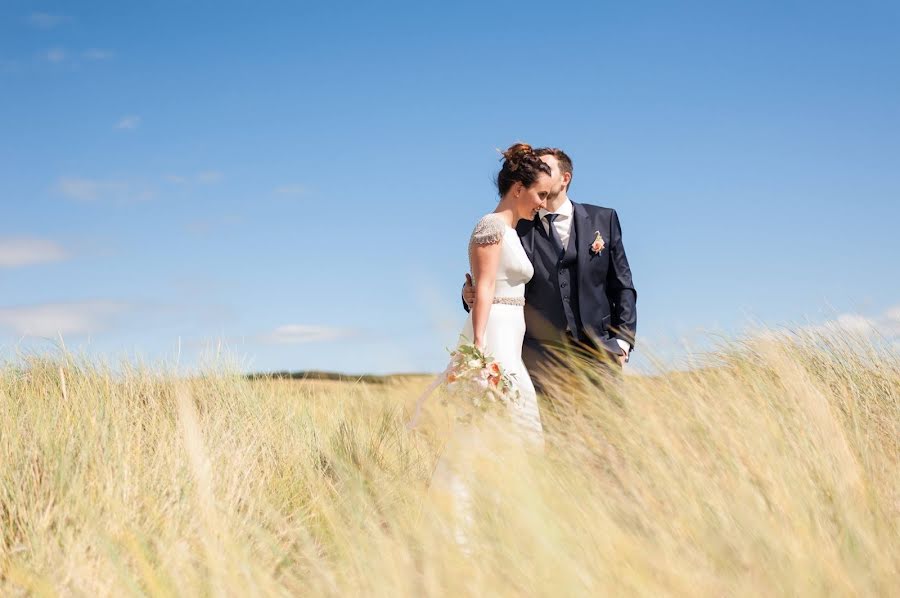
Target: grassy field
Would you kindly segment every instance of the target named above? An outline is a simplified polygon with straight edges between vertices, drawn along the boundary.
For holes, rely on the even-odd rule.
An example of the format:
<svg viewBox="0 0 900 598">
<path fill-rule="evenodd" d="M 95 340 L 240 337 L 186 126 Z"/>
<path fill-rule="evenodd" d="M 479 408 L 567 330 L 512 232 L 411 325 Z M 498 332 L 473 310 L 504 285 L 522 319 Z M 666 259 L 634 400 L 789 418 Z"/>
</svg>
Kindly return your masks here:
<svg viewBox="0 0 900 598">
<path fill-rule="evenodd" d="M 70 357 L 29 357 L 0 368 L 0 594 L 7 596 L 236 595 L 453 595 L 896 596 L 900 583 L 900 357 L 885 346 L 837 337 L 806 335 L 724 346 L 703 368 L 607 383 L 586 367 L 560 376 L 552 395 L 542 399 L 548 446 L 543 454 L 522 453 L 487 438 L 475 466 L 476 507 L 468 551 L 457 545 L 447 501 L 428 489 L 431 472 L 453 424 L 445 408 L 432 400 L 419 430 L 403 428 L 412 402 L 430 380 L 411 377 L 380 383 L 249 379 L 220 371 L 184 379 L 162 369 L 109 368 Z"/>
</svg>

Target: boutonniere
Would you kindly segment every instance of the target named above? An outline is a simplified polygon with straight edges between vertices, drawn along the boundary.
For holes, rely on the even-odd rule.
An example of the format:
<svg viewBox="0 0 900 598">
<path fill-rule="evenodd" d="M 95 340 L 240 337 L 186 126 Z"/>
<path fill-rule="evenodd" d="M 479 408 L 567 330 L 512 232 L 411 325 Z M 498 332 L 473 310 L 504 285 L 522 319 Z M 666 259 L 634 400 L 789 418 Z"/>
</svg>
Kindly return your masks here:
<svg viewBox="0 0 900 598">
<path fill-rule="evenodd" d="M 590 247 L 591 252 L 596 255 L 600 255 L 605 246 L 604 240 L 599 231 L 595 231 L 594 239 Z"/>
</svg>

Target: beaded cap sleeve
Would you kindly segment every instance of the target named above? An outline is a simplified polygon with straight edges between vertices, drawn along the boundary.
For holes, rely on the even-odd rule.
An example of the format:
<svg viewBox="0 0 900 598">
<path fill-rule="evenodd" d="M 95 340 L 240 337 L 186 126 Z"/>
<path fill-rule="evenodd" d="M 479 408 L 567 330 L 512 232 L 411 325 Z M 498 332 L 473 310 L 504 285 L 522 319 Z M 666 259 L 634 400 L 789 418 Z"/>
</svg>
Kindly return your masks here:
<svg viewBox="0 0 900 598">
<path fill-rule="evenodd" d="M 471 238 L 471 243 L 479 245 L 495 244 L 500 242 L 503 238 L 506 228 L 505 223 L 500 216 L 493 214 L 488 214 L 480 219 L 476 225 Z"/>
</svg>

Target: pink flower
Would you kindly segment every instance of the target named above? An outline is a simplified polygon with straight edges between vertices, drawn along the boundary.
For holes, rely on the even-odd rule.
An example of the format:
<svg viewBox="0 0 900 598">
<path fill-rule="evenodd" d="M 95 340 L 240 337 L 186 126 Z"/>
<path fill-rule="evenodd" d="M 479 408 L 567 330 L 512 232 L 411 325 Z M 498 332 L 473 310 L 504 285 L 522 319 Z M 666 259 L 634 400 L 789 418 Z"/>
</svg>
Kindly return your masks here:
<svg viewBox="0 0 900 598">
<path fill-rule="evenodd" d="M 595 231 L 595 236 L 590 248 L 592 253 L 599 255 L 601 251 L 605 248 L 605 242 L 599 231 Z"/>
</svg>

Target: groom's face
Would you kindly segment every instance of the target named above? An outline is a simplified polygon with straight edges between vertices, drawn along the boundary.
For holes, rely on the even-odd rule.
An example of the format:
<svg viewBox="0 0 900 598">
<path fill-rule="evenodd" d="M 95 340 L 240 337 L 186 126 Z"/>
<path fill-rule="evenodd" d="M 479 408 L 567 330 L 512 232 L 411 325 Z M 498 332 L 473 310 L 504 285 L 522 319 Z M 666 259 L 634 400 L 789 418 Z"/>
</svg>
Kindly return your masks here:
<svg viewBox="0 0 900 598">
<path fill-rule="evenodd" d="M 558 197 L 560 193 L 564 192 L 567 184 L 567 182 L 560 169 L 559 162 L 555 156 L 549 155 L 544 155 L 539 158 L 551 168 L 551 186 L 548 200 L 552 201 L 554 198 Z"/>
</svg>

